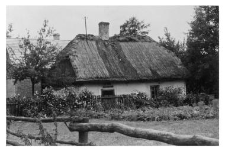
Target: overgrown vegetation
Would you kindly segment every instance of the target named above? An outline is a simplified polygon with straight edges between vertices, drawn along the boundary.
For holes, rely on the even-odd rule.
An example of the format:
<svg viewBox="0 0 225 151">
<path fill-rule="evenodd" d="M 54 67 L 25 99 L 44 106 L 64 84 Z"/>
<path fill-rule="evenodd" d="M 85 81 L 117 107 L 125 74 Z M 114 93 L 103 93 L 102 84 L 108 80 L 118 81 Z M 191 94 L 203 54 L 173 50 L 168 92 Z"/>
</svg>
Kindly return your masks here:
<svg viewBox="0 0 225 151">
<path fill-rule="evenodd" d="M 102 119 L 115 120 L 136 121 L 166 121 L 170 120 L 173 121 L 180 120 L 201 119 L 209 119 L 218 118 L 218 108 L 214 108 L 213 106 L 208 106 L 204 105 L 202 106 L 197 106 L 193 107 L 189 106 L 171 107 L 149 108 L 143 108 L 135 110 L 129 110 L 113 109 L 103 112 L 98 112 L 89 110 L 79 109 L 74 112 L 74 115 L 79 116 L 83 116 L 91 118 L 99 119 L 104 118 Z"/>
<path fill-rule="evenodd" d="M 167 88 L 160 89 L 158 93 L 158 96 L 156 101 L 157 101 L 159 105 L 157 106 L 161 107 L 162 105 L 162 107 L 175 106 L 175 107 L 184 105 L 184 98 L 185 100 L 183 93 L 184 93 L 182 88 L 177 88 L 169 87 L 165 87 Z"/>
<path fill-rule="evenodd" d="M 191 28 L 188 33 L 187 44 L 186 59 L 184 62 L 184 64 L 187 68 L 190 71 L 191 75 L 187 82 L 187 88 L 189 92 L 191 91 L 195 93 L 202 93 L 202 92 L 210 94 L 216 94 L 216 98 L 220 97 L 219 96 L 219 6 L 200 6 L 195 8 L 195 15 L 193 21 L 189 24 Z"/>
<path fill-rule="evenodd" d="M 37 95 L 32 98 L 22 98 L 18 96 L 14 98 L 8 100 L 8 102 L 17 102 L 21 111 L 20 116 L 38 117 L 40 115 L 43 117 L 48 117 L 54 114 L 58 116 L 63 115 L 80 116 L 84 116 L 92 118 L 102 118 L 118 120 L 127 120 L 131 121 L 135 120 L 146 121 L 177 120 L 190 119 L 203 119 L 214 118 L 218 117 L 218 103 L 213 103 L 208 96 L 203 94 L 199 95 L 193 94 L 188 94 L 185 98 L 183 95 L 183 90 L 179 88 L 168 87 L 159 91 L 157 99 L 151 99 L 145 94 L 140 92 L 136 94 L 130 95 L 126 95 L 118 96 L 114 98 L 106 98 L 102 99 L 101 97 L 95 96 L 89 91 L 83 90 L 77 94 L 74 88 L 66 88 L 59 91 L 55 91 L 51 88 L 44 90 L 42 95 Z"/>
<path fill-rule="evenodd" d="M 124 95 L 119 97 L 114 100 L 102 100 L 95 96 L 89 91 L 83 90 L 79 93 L 76 92 L 74 88 L 66 88 L 59 91 L 55 91 L 51 88 L 44 90 L 42 95 L 36 94 L 33 98 L 17 97 L 7 100 L 7 103 L 12 103 L 17 102 L 21 111 L 21 115 L 37 118 L 38 131 L 38 136 L 26 135 L 21 131 L 19 130 L 13 134 L 18 136 L 25 145 L 28 146 L 32 145 L 32 138 L 40 145 L 57 145 L 58 129 L 58 125 L 56 121 L 54 124 L 53 133 L 49 133 L 44 127 L 42 123 L 39 119 L 40 117 L 44 118 L 50 116 L 54 118 L 61 115 L 71 116 L 86 117 L 93 119 L 119 120 L 122 121 L 168 121 L 187 120 L 214 119 L 219 117 L 219 107 L 218 100 L 210 101 L 208 95 L 199 95 L 189 94 L 185 99 L 182 95 L 183 93 L 182 89 L 176 88 L 168 87 L 159 91 L 157 99 L 149 99 L 147 95 L 143 93 L 139 93 L 131 95 Z M 11 121 L 7 121 L 7 129 L 10 130 Z M 189 102 L 189 105 L 185 105 L 185 102 Z M 13 133 L 7 131 L 7 139 L 9 133 Z M 6 113 L 10 115 L 10 111 Z"/>
</svg>

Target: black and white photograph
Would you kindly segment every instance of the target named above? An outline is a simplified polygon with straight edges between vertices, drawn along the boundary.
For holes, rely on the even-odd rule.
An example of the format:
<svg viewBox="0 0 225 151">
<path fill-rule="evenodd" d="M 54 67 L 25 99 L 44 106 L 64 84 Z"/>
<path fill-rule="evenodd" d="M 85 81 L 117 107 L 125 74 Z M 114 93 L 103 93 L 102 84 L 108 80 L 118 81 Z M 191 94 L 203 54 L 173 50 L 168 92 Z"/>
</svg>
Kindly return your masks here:
<svg viewBox="0 0 225 151">
<path fill-rule="evenodd" d="M 219 119 L 219 20 L 220 5 L 215 5 L 6 5 L 6 23 L 5 27 L 6 33 L 6 54 L 5 59 L 6 75 L 6 116 L 6 147 L 11 146 L 220 146 Z"/>
</svg>

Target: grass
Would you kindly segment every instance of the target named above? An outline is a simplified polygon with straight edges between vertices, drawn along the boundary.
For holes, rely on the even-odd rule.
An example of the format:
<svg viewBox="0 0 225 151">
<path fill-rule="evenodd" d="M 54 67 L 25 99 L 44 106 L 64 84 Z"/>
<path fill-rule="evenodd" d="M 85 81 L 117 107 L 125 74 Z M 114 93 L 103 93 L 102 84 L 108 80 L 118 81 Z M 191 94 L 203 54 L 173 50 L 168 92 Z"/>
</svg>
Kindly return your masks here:
<svg viewBox="0 0 225 151">
<path fill-rule="evenodd" d="M 189 120 L 177 121 L 145 122 L 138 122 L 120 121 L 116 121 L 98 120 L 94 119 L 89 122 L 96 123 L 106 123 L 117 122 L 128 125 L 134 127 L 142 128 L 147 129 L 152 129 L 164 131 L 171 132 L 178 134 L 199 135 L 219 139 L 219 119 L 197 120 Z M 167 144 L 155 141 L 151 141 L 142 139 L 129 137 L 118 133 L 107 133 L 93 132 L 89 132 L 89 140 L 97 145 L 102 146 L 150 146 L 167 145 Z M 37 135 L 38 133 L 38 128 L 37 124 L 33 123 L 21 122 L 15 122 L 9 127 L 13 131 L 21 130 L 23 133 Z M 60 140 L 69 141 L 73 140 L 74 141 L 78 141 L 78 133 L 76 132 L 71 133 L 66 126 L 62 123 L 58 123 L 58 134 L 59 132 L 58 139 Z M 53 123 L 49 124 L 44 124 L 44 126 L 48 131 L 53 133 L 54 125 Z M 9 139 L 22 143 L 20 139 L 11 135 L 10 134 Z M 33 145 L 39 145 L 33 141 Z"/>
</svg>

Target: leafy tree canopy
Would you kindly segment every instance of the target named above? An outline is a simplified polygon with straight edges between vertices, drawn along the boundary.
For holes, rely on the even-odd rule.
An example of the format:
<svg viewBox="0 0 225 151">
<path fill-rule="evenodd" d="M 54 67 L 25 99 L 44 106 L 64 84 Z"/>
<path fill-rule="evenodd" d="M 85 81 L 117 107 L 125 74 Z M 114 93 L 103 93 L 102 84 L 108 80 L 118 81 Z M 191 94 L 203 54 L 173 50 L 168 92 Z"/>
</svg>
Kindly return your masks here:
<svg viewBox="0 0 225 151">
<path fill-rule="evenodd" d="M 7 51 L 9 51 L 11 55 L 11 61 L 14 67 L 15 67 L 13 73 L 12 73 L 14 80 L 15 78 L 15 82 L 23 80 L 28 78 L 31 80 L 32 84 L 32 91 L 34 95 L 34 85 L 39 82 L 41 81 L 41 79 L 45 77 L 46 73 L 46 71 L 50 69 L 51 65 L 54 63 L 59 50 L 56 44 L 52 44 L 50 40 L 48 40 L 50 36 L 52 36 L 55 30 L 51 27 L 48 26 L 48 20 L 44 20 L 43 25 L 43 26 L 38 32 L 38 37 L 36 41 L 37 42 L 31 42 L 30 35 L 28 31 L 27 37 L 22 38 L 19 45 L 20 49 L 20 54 L 18 57 L 18 52 L 14 52 L 19 50 L 13 50 L 12 48 L 8 48 Z"/>
<path fill-rule="evenodd" d="M 128 20 L 123 24 L 120 26 L 120 36 L 135 36 L 139 35 L 146 36 L 149 32 L 148 27 L 150 27 L 150 24 L 145 24 L 144 21 L 140 21 L 135 17 L 130 17 L 132 18 L 128 18 L 130 19 Z"/>
<path fill-rule="evenodd" d="M 195 8 L 195 15 L 193 20 L 190 24 L 191 28 L 189 31 L 187 41 L 187 59 L 185 62 L 185 64 L 191 73 L 192 74 L 188 82 L 188 86 L 189 90 L 194 91 L 200 92 L 213 93 L 218 95 L 219 91 L 219 6 L 200 6 Z"/>
<path fill-rule="evenodd" d="M 9 23 L 6 31 L 6 38 L 10 38 L 11 36 L 12 31 L 13 33 L 13 27 L 11 22 L 10 25 Z"/>
<path fill-rule="evenodd" d="M 158 37 L 159 39 L 159 44 L 169 50 L 175 53 L 175 55 L 181 59 L 182 61 L 185 54 L 186 45 L 185 40 L 183 42 L 177 41 L 176 42 L 175 38 L 173 38 L 167 28 L 165 26 L 164 32 L 165 38 L 163 37 Z"/>
</svg>

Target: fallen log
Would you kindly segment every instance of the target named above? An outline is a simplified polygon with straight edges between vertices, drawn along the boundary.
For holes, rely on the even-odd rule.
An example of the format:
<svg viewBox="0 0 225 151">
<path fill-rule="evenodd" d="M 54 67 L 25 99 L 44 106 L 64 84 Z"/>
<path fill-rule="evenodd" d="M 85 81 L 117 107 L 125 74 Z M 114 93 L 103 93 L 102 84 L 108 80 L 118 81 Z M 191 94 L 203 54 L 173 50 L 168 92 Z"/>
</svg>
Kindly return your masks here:
<svg viewBox="0 0 225 151">
<path fill-rule="evenodd" d="M 68 141 L 56 140 L 55 144 L 56 143 L 61 144 L 65 144 L 77 146 L 96 146 L 92 143 L 80 143 L 72 141 Z M 29 134 L 29 135 L 24 134 L 20 133 L 21 134 L 13 132 L 9 130 L 7 130 L 7 134 L 8 133 L 17 137 L 22 137 L 27 136 L 27 138 L 36 140 L 40 140 L 43 138 L 39 136 L 34 136 Z"/>
<path fill-rule="evenodd" d="M 7 120 L 19 121 L 30 122 L 37 122 L 37 120 L 39 120 L 43 123 L 59 122 L 81 122 L 85 119 L 87 118 L 82 118 L 74 116 L 75 117 L 64 117 L 48 118 L 43 118 L 37 119 L 39 118 L 22 117 L 11 116 L 7 116 Z"/>
<path fill-rule="evenodd" d="M 175 134 L 168 132 L 164 132 L 156 130 L 150 129 L 146 129 L 136 128 L 125 125 L 118 123 L 105 124 L 99 123 L 70 123 L 69 128 L 70 131 L 81 131 L 85 132 L 89 131 L 106 132 L 111 132 L 109 133 L 117 132 L 131 137 L 147 139 L 148 140 L 153 140 L 163 142 L 169 144 L 183 146 L 218 146 L 219 144 L 219 140 L 217 139 L 205 137 L 197 135 L 192 136 L 190 135 L 181 135 Z"/>
<path fill-rule="evenodd" d="M 14 146 L 24 146 L 26 145 L 20 144 L 18 143 L 10 140 L 6 140 L 6 144 L 8 144 Z"/>
</svg>

